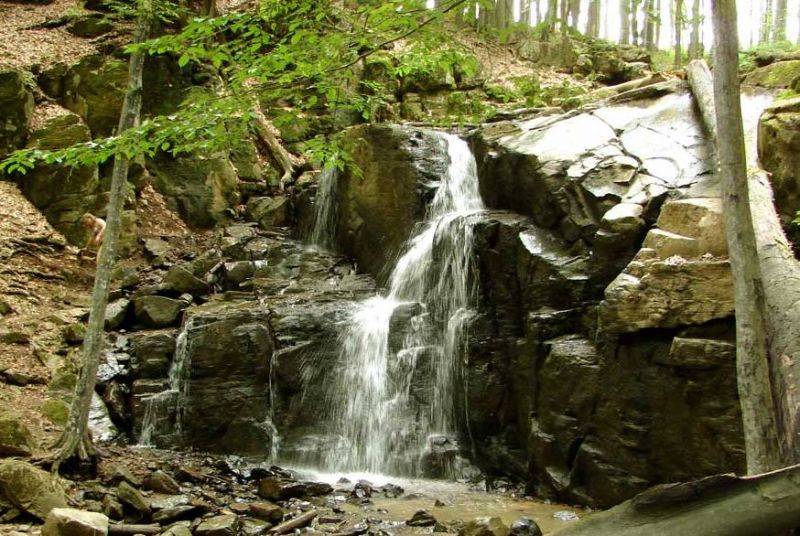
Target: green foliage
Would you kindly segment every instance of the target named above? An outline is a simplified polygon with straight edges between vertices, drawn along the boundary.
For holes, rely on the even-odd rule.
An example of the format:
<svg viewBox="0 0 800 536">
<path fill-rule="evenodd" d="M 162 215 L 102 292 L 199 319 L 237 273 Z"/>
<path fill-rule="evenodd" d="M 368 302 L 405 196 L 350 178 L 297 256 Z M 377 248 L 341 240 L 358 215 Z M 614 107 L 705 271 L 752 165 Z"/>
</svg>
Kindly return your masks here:
<svg viewBox="0 0 800 536">
<path fill-rule="evenodd" d="M 449 37 L 437 23 L 465 0 L 451 0 L 437 10 L 427 10 L 425 0 L 390 0 L 344 9 L 335 0 L 263 0 L 253 12 L 236 12 L 213 18 L 193 18 L 175 33 L 168 33 L 140 45 L 129 45 L 125 51 L 142 50 L 151 55 L 175 56 L 179 65 L 188 69 L 211 65 L 224 81 L 224 87 L 216 96 L 204 92 L 184 102 L 175 114 L 144 119 L 140 126 L 117 136 L 50 152 L 33 149 L 17 151 L 0 164 L 0 171 L 23 173 L 39 162 L 69 166 L 93 165 L 104 162 L 117 154 L 132 158 L 138 155 L 151 157 L 162 151 L 177 155 L 193 152 L 209 152 L 224 148 L 237 129 L 247 129 L 253 117 L 251 111 L 255 102 L 281 121 L 288 122 L 304 113 L 355 114 L 368 121 L 385 103 L 384 90 L 376 84 L 360 83 L 355 66 L 364 59 L 413 34 L 413 41 L 403 41 L 404 49 L 396 57 L 393 74 L 429 73 L 439 69 L 453 70 L 456 64 L 465 72 L 473 71 L 478 62 L 449 45 Z M 317 140 L 305 146 L 316 157 L 328 162 L 337 151 L 331 148 L 325 151 Z M 159 13 L 168 18 L 174 15 L 171 1 L 158 0 Z M 124 2 L 119 8 L 124 15 Z"/>
<path fill-rule="evenodd" d="M 568 80 L 564 80 L 561 85 L 541 87 L 538 77 L 521 77 L 513 80 L 518 92 L 524 98 L 526 107 L 541 107 L 559 105 L 568 108 L 573 108 L 579 106 L 583 103 L 582 95 L 585 95 L 585 89 L 581 86 L 570 83 Z"/>
<path fill-rule="evenodd" d="M 506 103 L 517 100 L 520 98 L 519 94 L 512 89 L 498 85 L 487 85 L 485 88 L 485 92 L 490 99 Z"/>
</svg>

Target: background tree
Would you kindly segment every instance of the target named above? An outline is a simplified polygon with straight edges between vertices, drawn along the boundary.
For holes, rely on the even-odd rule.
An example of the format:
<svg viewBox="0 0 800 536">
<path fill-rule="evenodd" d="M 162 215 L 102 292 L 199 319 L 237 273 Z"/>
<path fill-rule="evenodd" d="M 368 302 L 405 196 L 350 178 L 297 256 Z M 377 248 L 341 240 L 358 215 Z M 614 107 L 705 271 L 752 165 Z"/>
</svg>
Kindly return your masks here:
<svg viewBox="0 0 800 536">
<path fill-rule="evenodd" d="M 691 24 L 691 30 L 688 54 L 690 59 L 700 59 L 703 55 L 703 44 L 701 38 L 701 24 L 703 20 L 701 12 L 701 0 L 693 0 Z"/>
<path fill-rule="evenodd" d="M 684 0 L 675 0 L 674 9 L 674 15 L 673 19 L 674 23 L 674 64 L 677 69 L 682 65 L 682 37 L 684 22 L 684 16 L 683 12 L 684 4 Z"/>
<path fill-rule="evenodd" d="M 630 0 L 620 0 L 620 44 L 630 44 L 631 14 L 630 5 Z"/>
<path fill-rule="evenodd" d="M 787 41 L 788 6 L 788 0 L 776 0 L 774 31 L 774 41 L 779 42 Z"/>
<path fill-rule="evenodd" d="M 647 0 L 643 3 L 644 21 L 644 34 L 643 45 L 648 51 L 653 52 L 656 48 L 656 20 L 658 17 L 654 0 Z"/>
<path fill-rule="evenodd" d="M 773 6 L 773 0 L 763 0 L 762 5 L 761 20 L 759 36 L 759 44 L 765 44 L 769 43 L 772 36 L 774 19 Z"/>
<path fill-rule="evenodd" d="M 600 0 L 590 0 L 588 11 L 587 26 L 587 35 L 596 38 L 600 36 L 600 27 L 602 15 L 601 12 L 601 4 Z"/>
</svg>

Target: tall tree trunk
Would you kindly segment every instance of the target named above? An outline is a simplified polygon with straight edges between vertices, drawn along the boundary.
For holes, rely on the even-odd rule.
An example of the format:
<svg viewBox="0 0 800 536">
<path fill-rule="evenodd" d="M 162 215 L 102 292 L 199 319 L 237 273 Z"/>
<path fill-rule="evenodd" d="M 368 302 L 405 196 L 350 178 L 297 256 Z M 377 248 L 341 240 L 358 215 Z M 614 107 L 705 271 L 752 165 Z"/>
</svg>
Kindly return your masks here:
<svg viewBox="0 0 800 536">
<path fill-rule="evenodd" d="M 560 17 L 559 15 L 560 23 L 560 30 L 562 35 L 568 35 L 568 26 L 569 6 L 570 0 L 560 0 Z"/>
<path fill-rule="evenodd" d="M 581 4 L 581 0 L 569 0 L 569 23 L 571 28 L 577 29 L 579 24 L 580 12 Z"/>
<path fill-rule="evenodd" d="M 761 22 L 759 40 L 759 44 L 765 44 L 769 42 L 771 37 L 774 19 L 773 12 L 773 0 L 763 0 L 763 8 L 761 18 Z"/>
<path fill-rule="evenodd" d="M 702 19 L 701 14 L 701 0 L 694 0 L 692 9 L 691 30 L 689 49 L 689 59 L 698 59 L 702 57 L 703 53 L 703 47 L 700 34 L 700 28 Z"/>
<path fill-rule="evenodd" d="M 630 9 L 630 0 L 620 0 L 620 44 L 630 44 L 630 20 L 631 16 Z"/>
<path fill-rule="evenodd" d="M 526 26 L 529 26 L 531 23 L 531 8 L 532 0 L 521 0 L 520 9 L 520 22 Z"/>
<path fill-rule="evenodd" d="M 770 369 L 767 333 L 767 305 L 757 240 L 752 215 L 739 91 L 737 22 L 735 0 L 715 0 L 713 6 L 715 45 L 714 97 L 712 102 L 704 85 L 708 85 L 708 68 L 702 61 L 693 62 L 689 70 L 691 83 L 710 133 L 715 136 L 723 192 L 722 197 L 732 274 L 734 283 L 737 341 L 737 376 L 744 431 L 748 474 L 753 474 L 773 470 L 783 465 L 779 440 Z"/>
<path fill-rule="evenodd" d="M 121 228 L 121 217 L 129 165 L 129 160 L 119 153 L 115 158 L 112 174 L 105 234 L 96 269 L 89 319 L 82 351 L 82 365 L 70 409 L 68 424 L 58 442 L 53 467 L 56 471 L 62 462 L 75 456 L 82 460 L 88 459 L 95 453 L 88 427 L 89 410 L 96 383 L 96 377 L 105 336 L 104 323 L 112 272 Z M 130 56 L 127 89 L 123 103 L 117 130 L 117 136 L 136 125 L 139 119 L 142 97 L 142 74 L 145 55 L 137 51 Z M 153 16 L 152 0 L 139 0 L 137 7 L 138 13 L 134 41 L 140 43 L 147 40 Z"/>
<path fill-rule="evenodd" d="M 645 0 L 643 8 L 645 17 L 644 22 L 644 46 L 649 52 L 653 52 L 655 49 L 655 19 L 656 15 L 655 10 L 654 0 Z"/>
<path fill-rule="evenodd" d="M 767 317 L 763 284 L 751 209 L 739 84 L 738 57 L 739 52 L 737 14 L 735 0 L 714 0 L 713 17 L 715 44 L 714 97 L 717 126 L 717 151 L 723 191 L 723 205 L 734 286 L 737 333 L 737 378 L 743 418 L 748 474 L 756 474 L 777 469 L 783 465 L 781 460 L 768 360 L 766 321 Z"/>
<path fill-rule="evenodd" d="M 500 29 L 505 29 L 509 27 L 513 16 L 513 0 L 497 0 L 495 11 L 495 28 Z"/>
<path fill-rule="evenodd" d="M 683 0 L 675 0 L 674 29 L 674 64 L 677 69 L 682 65 L 682 34 L 684 18 L 683 15 Z"/>
<path fill-rule="evenodd" d="M 600 34 L 601 12 L 601 5 L 600 0 L 591 0 L 588 11 L 587 34 L 591 37 L 597 38 Z"/>
<path fill-rule="evenodd" d="M 638 7 L 640 3 L 640 0 L 631 0 L 631 40 L 632 44 L 636 45 L 640 45 L 642 42 L 642 36 L 640 33 L 638 15 Z"/>
<path fill-rule="evenodd" d="M 655 48 L 658 48 L 660 46 L 661 38 L 662 22 L 661 18 L 662 10 L 662 0 L 656 0 L 656 11 L 658 15 L 655 21 L 655 33 L 654 38 Z"/>
<path fill-rule="evenodd" d="M 787 29 L 788 15 L 787 17 L 788 4 L 787 0 L 776 0 L 776 5 L 774 29 L 774 41 L 779 42 L 786 41 L 787 37 Z"/>
</svg>

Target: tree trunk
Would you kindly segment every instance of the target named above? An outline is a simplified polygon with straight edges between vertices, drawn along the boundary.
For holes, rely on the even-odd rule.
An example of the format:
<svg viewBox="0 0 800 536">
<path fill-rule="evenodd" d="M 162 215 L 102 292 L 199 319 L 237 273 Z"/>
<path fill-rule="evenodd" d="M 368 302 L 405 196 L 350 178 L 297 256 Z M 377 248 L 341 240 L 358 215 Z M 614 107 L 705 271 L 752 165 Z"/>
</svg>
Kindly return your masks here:
<svg viewBox="0 0 800 536">
<path fill-rule="evenodd" d="M 655 22 L 655 38 L 654 36 L 655 47 L 656 49 L 660 45 L 661 39 L 662 21 L 661 23 L 662 5 L 662 0 L 656 0 L 656 11 L 658 15 Z"/>
<path fill-rule="evenodd" d="M 787 13 L 788 4 L 787 0 L 777 0 L 775 13 L 774 34 L 774 41 L 778 42 L 787 41 L 787 24 L 788 20 Z"/>
<path fill-rule="evenodd" d="M 683 17 L 683 0 L 675 0 L 674 31 L 674 64 L 677 69 L 682 65 L 682 34 L 684 18 Z"/>
<path fill-rule="evenodd" d="M 569 23 L 571 28 L 577 29 L 579 24 L 581 0 L 570 0 L 569 5 Z"/>
<path fill-rule="evenodd" d="M 701 0 L 694 0 L 692 9 L 691 30 L 689 49 L 689 59 L 700 59 L 703 54 L 703 47 L 700 32 L 700 28 L 702 19 L 701 14 Z"/>
<path fill-rule="evenodd" d="M 620 44 L 630 44 L 630 20 L 631 16 L 630 11 L 630 0 L 620 0 Z"/>
<path fill-rule="evenodd" d="M 723 205 L 734 286 L 737 333 L 737 375 L 743 418 L 748 473 L 753 475 L 782 467 L 768 360 L 766 303 L 751 209 L 739 84 L 738 59 L 739 48 L 736 5 L 734 0 L 715 0 L 713 7 L 715 46 L 714 97 L 717 126 L 717 147 L 723 191 Z"/>
<path fill-rule="evenodd" d="M 531 23 L 531 4 L 532 0 L 521 0 L 520 9 L 520 22 L 526 26 L 529 26 Z"/>
<path fill-rule="evenodd" d="M 54 457 L 53 468 L 56 472 L 62 462 L 75 456 L 82 460 L 89 459 L 94 453 L 91 437 L 88 428 L 89 411 L 95 388 L 97 371 L 105 337 L 104 322 L 112 271 L 121 229 L 121 218 L 129 161 L 124 155 L 118 154 L 115 158 L 112 174 L 105 234 L 96 269 L 89 319 L 83 346 L 83 362 L 71 405 L 68 423 L 56 446 L 58 450 Z M 117 130 L 118 136 L 138 123 L 141 107 L 142 72 L 145 57 L 142 52 L 135 52 L 130 56 L 126 96 L 123 103 Z M 138 0 L 138 13 L 134 41 L 139 44 L 147 39 L 153 17 L 151 0 Z"/>
<path fill-rule="evenodd" d="M 655 23 L 654 0 L 645 0 L 643 9 L 645 17 L 644 22 L 645 27 L 644 32 L 644 45 L 647 50 L 652 53 L 656 49 L 655 44 Z"/>
<path fill-rule="evenodd" d="M 773 0 L 764 0 L 761 21 L 759 40 L 759 44 L 765 44 L 769 42 L 772 33 L 773 23 Z"/>
<path fill-rule="evenodd" d="M 667 484 L 654 487 L 607 511 L 595 513 L 589 518 L 556 532 L 556 536 L 644 536 L 669 535 L 760 536 L 771 534 L 784 534 L 800 525 L 800 466 L 793 466 L 770 473 L 738 478 L 732 475 L 719 475 L 683 484 Z"/>
<path fill-rule="evenodd" d="M 746 152 L 742 123 L 738 71 L 738 44 L 734 0 L 714 0 L 715 66 L 712 100 L 708 67 L 703 61 L 693 61 L 688 70 L 689 78 L 709 132 L 716 141 L 722 187 L 722 198 L 735 298 L 737 353 L 737 376 L 743 424 L 748 474 L 753 474 L 773 470 L 783 465 L 779 444 L 767 345 L 767 311 L 751 206 L 747 174 Z"/>
<path fill-rule="evenodd" d="M 595 38 L 600 36 L 601 7 L 600 0 L 591 0 L 588 11 L 587 32 L 588 36 Z"/>
<path fill-rule="evenodd" d="M 284 148 L 274 130 L 274 128 L 257 106 L 254 106 L 251 111 L 254 120 L 253 125 L 254 130 L 259 139 L 265 147 L 267 153 L 273 161 L 281 170 L 283 174 L 280 180 L 280 187 L 282 191 L 291 179 L 300 163 Z"/>
</svg>

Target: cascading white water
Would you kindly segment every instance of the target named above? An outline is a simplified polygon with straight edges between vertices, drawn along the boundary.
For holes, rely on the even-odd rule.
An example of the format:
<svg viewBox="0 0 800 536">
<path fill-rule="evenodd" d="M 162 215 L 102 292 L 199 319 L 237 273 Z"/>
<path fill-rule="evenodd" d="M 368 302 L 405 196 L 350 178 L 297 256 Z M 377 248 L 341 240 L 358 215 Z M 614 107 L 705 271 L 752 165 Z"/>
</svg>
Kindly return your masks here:
<svg viewBox="0 0 800 536">
<path fill-rule="evenodd" d="M 329 454 L 328 464 L 338 470 L 415 474 L 417 460 L 408 457 L 423 451 L 428 437 L 437 434 L 452 435 L 455 431 L 455 383 L 461 336 L 464 325 L 471 315 L 472 289 L 470 271 L 472 260 L 473 226 L 484 206 L 479 193 L 475 161 L 466 143 L 456 136 L 441 134 L 449 160 L 447 172 L 442 178 L 424 221 L 416 227 L 389 278 L 388 292 L 357 304 L 341 338 L 343 371 L 335 389 L 348 395 L 335 411 L 334 420 L 348 447 Z M 402 339 L 396 342 L 397 318 L 404 316 Z"/>
<path fill-rule="evenodd" d="M 145 410 L 138 442 L 139 446 L 155 446 L 154 436 L 158 433 L 172 436 L 179 439 L 183 433 L 182 426 L 183 415 L 189 387 L 188 378 L 190 362 L 190 354 L 188 346 L 188 335 L 194 326 L 194 318 L 189 318 L 183 327 L 176 340 L 176 347 L 174 356 L 168 372 L 168 389 L 142 399 L 145 406 Z M 167 418 L 174 415 L 174 421 L 169 423 L 166 431 L 158 422 L 162 419 Z"/>
<path fill-rule="evenodd" d="M 310 243 L 320 248 L 327 250 L 333 249 L 333 244 L 336 233 L 336 224 L 337 216 L 336 211 L 337 203 L 336 196 L 339 174 L 339 170 L 334 166 L 327 166 L 320 173 L 315 202 L 315 210 L 314 225 L 309 238 Z"/>
</svg>

